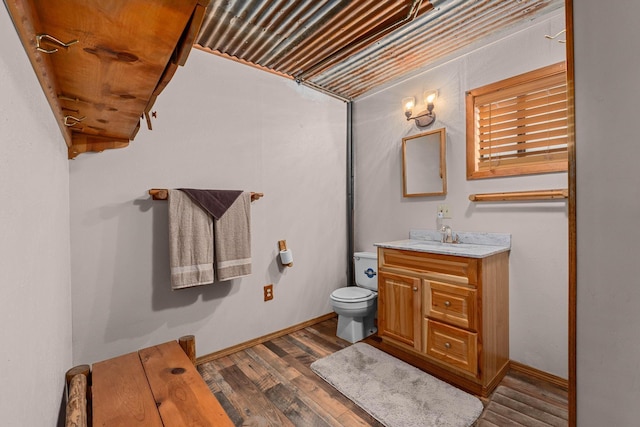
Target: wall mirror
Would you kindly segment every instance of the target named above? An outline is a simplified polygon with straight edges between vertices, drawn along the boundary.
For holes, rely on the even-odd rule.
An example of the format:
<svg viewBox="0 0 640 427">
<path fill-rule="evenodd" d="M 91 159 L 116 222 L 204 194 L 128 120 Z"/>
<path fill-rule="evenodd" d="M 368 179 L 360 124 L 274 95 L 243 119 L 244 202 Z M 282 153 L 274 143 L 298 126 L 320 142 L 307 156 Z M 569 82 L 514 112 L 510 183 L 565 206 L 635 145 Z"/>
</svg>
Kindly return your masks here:
<svg viewBox="0 0 640 427">
<path fill-rule="evenodd" d="M 417 197 L 445 195 L 447 191 L 446 176 L 446 132 L 444 128 L 403 138 L 402 143 L 403 177 L 403 197 Z"/>
</svg>

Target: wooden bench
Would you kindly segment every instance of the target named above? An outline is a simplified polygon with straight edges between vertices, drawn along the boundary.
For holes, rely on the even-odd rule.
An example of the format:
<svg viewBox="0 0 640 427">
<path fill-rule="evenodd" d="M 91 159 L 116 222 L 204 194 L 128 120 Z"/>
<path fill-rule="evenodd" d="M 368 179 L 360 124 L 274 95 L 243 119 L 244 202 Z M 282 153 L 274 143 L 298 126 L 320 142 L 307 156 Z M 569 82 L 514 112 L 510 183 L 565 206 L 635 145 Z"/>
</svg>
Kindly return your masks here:
<svg viewBox="0 0 640 427">
<path fill-rule="evenodd" d="M 92 368 L 87 365 L 76 366 L 67 372 L 68 398 L 66 420 L 66 427 L 103 426 L 144 427 L 233 426 L 232 422 L 195 368 L 195 340 L 193 336 L 185 336 L 178 341 L 172 341 L 93 364 Z"/>
</svg>

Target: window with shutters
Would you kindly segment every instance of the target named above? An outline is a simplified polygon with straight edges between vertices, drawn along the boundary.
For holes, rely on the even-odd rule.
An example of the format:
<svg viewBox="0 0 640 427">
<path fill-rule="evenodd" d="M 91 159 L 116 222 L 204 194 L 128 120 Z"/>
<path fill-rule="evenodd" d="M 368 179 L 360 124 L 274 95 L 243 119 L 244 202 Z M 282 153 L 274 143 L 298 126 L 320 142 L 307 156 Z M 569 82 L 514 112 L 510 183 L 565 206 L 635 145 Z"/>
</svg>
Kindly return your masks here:
<svg viewBox="0 0 640 427">
<path fill-rule="evenodd" d="M 467 145 L 467 178 L 471 179 L 566 171 L 568 163 L 567 142 L 567 115 L 566 64 L 562 62 L 469 91 L 466 95 Z"/>
</svg>

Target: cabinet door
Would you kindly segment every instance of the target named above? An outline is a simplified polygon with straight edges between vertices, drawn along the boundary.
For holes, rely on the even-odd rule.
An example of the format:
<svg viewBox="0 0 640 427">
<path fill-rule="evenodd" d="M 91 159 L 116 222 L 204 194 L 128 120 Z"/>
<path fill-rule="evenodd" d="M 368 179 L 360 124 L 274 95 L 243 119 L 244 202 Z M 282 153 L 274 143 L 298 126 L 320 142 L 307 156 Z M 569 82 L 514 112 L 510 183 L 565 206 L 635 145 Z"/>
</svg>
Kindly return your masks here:
<svg viewBox="0 0 640 427">
<path fill-rule="evenodd" d="M 421 280 L 413 277 L 383 272 L 379 272 L 379 312 L 378 316 L 379 326 L 379 336 L 388 337 L 419 350 L 421 342 L 420 326 L 421 316 L 420 306 L 421 302 Z"/>
</svg>

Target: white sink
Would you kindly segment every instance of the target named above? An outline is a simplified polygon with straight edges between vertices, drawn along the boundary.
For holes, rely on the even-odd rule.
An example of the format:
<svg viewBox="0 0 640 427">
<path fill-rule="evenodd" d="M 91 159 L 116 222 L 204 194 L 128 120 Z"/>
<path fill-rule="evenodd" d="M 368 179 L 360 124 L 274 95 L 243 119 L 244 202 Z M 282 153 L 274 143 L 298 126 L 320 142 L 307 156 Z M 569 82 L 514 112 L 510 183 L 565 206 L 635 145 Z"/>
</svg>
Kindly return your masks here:
<svg viewBox="0 0 640 427">
<path fill-rule="evenodd" d="M 488 245 L 473 244 L 465 243 L 445 243 L 437 241 L 411 241 L 407 246 L 418 248 L 422 248 L 426 249 L 433 248 L 447 248 L 463 250 L 469 250 L 482 249 Z"/>
</svg>

